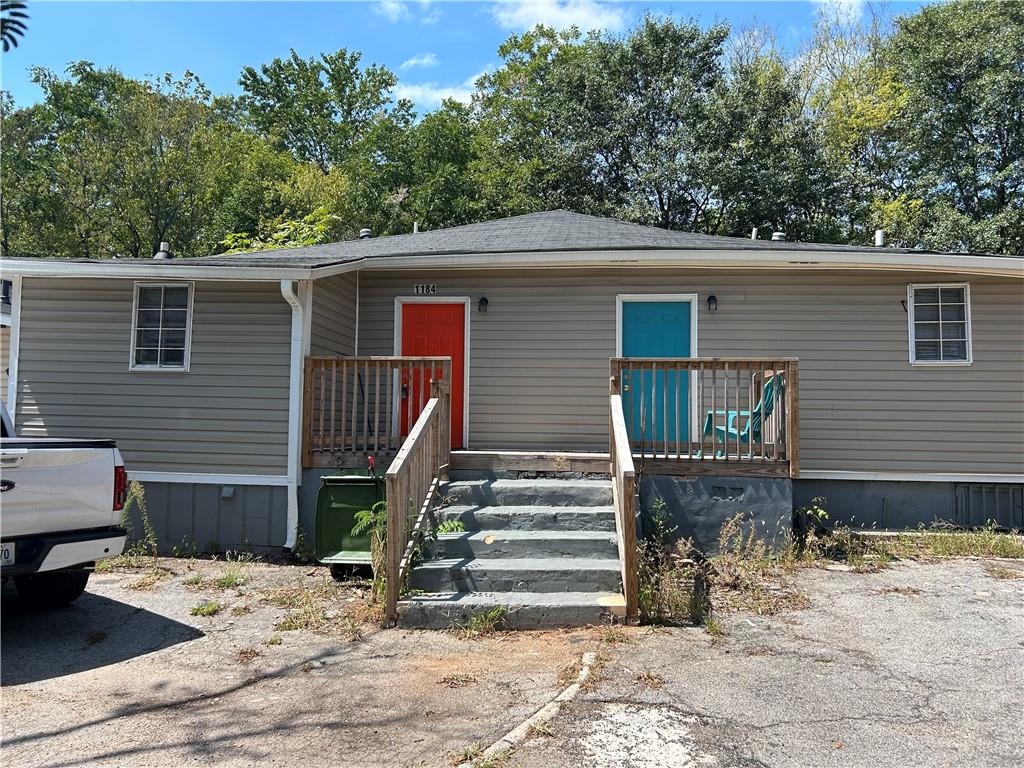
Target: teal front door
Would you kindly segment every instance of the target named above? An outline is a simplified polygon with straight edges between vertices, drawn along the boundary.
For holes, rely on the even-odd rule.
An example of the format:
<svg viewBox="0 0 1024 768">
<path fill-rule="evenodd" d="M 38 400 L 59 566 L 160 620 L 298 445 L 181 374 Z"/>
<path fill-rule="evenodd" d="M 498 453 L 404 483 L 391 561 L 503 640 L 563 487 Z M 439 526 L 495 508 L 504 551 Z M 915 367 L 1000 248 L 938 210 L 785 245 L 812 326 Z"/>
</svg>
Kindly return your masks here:
<svg viewBox="0 0 1024 768">
<path fill-rule="evenodd" d="M 687 374 L 655 369 L 649 365 L 628 369 L 623 373 L 624 407 L 631 439 L 652 446 L 689 439 L 688 409 L 689 381 Z M 635 301 L 623 300 L 621 322 L 622 357 L 649 358 L 691 358 L 691 301 Z"/>
</svg>

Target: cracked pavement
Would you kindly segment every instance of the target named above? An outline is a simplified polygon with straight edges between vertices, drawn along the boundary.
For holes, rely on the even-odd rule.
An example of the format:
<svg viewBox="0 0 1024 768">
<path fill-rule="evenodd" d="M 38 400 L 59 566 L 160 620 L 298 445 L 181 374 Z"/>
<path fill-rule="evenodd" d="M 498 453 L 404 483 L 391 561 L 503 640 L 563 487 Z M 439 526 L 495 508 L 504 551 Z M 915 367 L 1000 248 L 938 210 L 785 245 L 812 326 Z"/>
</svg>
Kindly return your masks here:
<svg viewBox="0 0 1024 768">
<path fill-rule="evenodd" d="M 715 641 L 701 629 L 640 630 L 635 643 L 616 649 L 599 685 L 564 710 L 551 726 L 552 736 L 537 734 L 520 747 L 507 765 L 516 768 L 574 767 L 681 768 L 688 766 L 844 766 L 961 766 L 1007 768 L 1024 764 L 1024 579 L 995 578 L 980 560 L 964 559 L 928 563 L 904 562 L 872 575 L 818 569 L 800 572 L 799 583 L 812 602 L 808 609 L 771 617 L 736 614 L 724 616 L 727 636 Z M 1023 563 L 1000 563 L 1024 575 Z"/>
</svg>

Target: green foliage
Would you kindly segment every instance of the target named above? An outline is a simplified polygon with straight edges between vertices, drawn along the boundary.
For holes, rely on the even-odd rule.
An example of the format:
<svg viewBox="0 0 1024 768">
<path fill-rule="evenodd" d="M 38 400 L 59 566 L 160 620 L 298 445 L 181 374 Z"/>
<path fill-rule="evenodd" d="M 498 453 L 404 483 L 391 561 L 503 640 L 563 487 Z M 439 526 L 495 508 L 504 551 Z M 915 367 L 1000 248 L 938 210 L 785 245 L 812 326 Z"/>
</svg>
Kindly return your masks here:
<svg viewBox="0 0 1024 768">
<path fill-rule="evenodd" d="M 221 612 L 223 607 L 219 602 L 213 601 L 206 601 L 196 605 L 190 610 L 190 614 L 194 616 L 207 617 L 213 616 Z"/>
<path fill-rule="evenodd" d="M 672 526 L 663 501 L 659 499 L 653 506 L 652 512 L 645 518 L 644 525 L 647 536 L 638 545 L 638 596 L 641 616 L 645 623 L 670 625 L 700 622 L 709 610 L 706 576 L 703 566 L 696 561 L 692 541 L 688 539 L 675 540 L 676 526 Z"/>
<path fill-rule="evenodd" d="M 355 515 L 355 524 L 352 530 L 354 537 L 370 533 L 371 549 L 371 564 L 373 572 L 372 596 L 377 599 L 384 595 L 386 584 L 386 571 L 387 555 L 386 550 L 388 509 L 386 501 L 378 501 L 370 509 L 357 511 Z"/>
<path fill-rule="evenodd" d="M 452 519 L 441 522 L 437 527 L 434 534 L 442 534 L 463 532 L 467 529 L 465 525 L 461 520 Z"/>
<path fill-rule="evenodd" d="M 465 625 L 453 627 L 457 634 L 467 639 L 475 639 L 493 634 L 504 624 L 507 612 L 505 607 L 498 605 L 489 610 L 473 614 Z"/>
<path fill-rule="evenodd" d="M 305 59 L 295 54 L 241 71 L 239 97 L 213 96 L 193 73 L 137 80 L 87 62 L 72 62 L 63 74 L 36 67 L 32 76 L 43 92 L 42 103 L 16 110 L 7 94 L 0 101 L 0 250 L 5 255 L 149 258 L 164 239 L 178 256 L 297 247 L 356 237 L 363 226 L 382 236 L 562 207 L 667 228 L 728 235 L 784 230 L 791 239 L 868 245 L 876 228 L 884 228 L 895 246 L 1024 253 L 1024 4 L 953 0 L 891 20 L 872 18 L 864 25 L 822 19 L 811 47 L 789 61 L 765 35 L 649 15 L 622 36 L 539 27 L 510 37 L 498 48 L 500 66 L 480 77 L 469 106 L 450 101 L 417 118 L 408 102 L 394 98 L 397 76 L 345 49 Z"/>
</svg>

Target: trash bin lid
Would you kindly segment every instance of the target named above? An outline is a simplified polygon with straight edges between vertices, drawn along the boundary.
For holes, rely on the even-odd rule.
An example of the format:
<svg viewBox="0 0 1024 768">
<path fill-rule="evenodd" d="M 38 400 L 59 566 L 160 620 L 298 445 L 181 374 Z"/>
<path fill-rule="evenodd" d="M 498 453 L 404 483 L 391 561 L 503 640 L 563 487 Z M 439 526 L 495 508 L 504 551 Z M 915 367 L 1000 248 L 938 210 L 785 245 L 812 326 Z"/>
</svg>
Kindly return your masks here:
<svg viewBox="0 0 1024 768">
<path fill-rule="evenodd" d="M 374 484 L 384 481 L 383 477 L 376 477 L 364 475 L 330 475 L 322 477 L 322 483 L 329 485 L 343 485 Z"/>
</svg>

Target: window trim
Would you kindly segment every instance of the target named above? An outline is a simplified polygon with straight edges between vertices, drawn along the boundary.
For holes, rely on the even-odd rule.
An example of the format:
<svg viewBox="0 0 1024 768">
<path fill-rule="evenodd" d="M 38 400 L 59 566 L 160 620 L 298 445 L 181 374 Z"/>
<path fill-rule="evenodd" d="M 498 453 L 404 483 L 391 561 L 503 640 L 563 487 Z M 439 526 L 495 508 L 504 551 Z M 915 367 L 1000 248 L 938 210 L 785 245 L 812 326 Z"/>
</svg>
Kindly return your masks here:
<svg viewBox="0 0 1024 768">
<path fill-rule="evenodd" d="M 944 282 L 942 283 L 910 283 L 907 287 L 907 300 L 909 355 L 910 366 L 921 367 L 950 366 L 969 366 L 973 364 L 973 353 L 972 332 L 970 282 Z M 917 289 L 946 288 L 962 288 L 964 292 L 965 320 L 966 360 L 918 360 L 916 355 L 915 312 L 914 294 Z"/>
<path fill-rule="evenodd" d="M 194 281 L 135 281 L 133 285 L 133 294 L 129 364 L 129 372 L 187 373 L 190 369 L 191 343 L 194 296 Z M 184 287 L 188 289 L 185 335 L 184 361 L 182 366 L 161 366 L 157 364 L 135 364 L 137 334 L 138 306 L 141 289 L 154 287 L 166 288 L 171 287 Z"/>
</svg>

